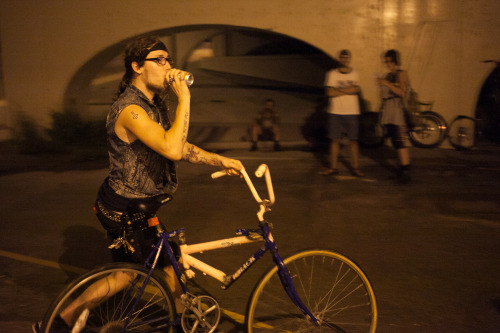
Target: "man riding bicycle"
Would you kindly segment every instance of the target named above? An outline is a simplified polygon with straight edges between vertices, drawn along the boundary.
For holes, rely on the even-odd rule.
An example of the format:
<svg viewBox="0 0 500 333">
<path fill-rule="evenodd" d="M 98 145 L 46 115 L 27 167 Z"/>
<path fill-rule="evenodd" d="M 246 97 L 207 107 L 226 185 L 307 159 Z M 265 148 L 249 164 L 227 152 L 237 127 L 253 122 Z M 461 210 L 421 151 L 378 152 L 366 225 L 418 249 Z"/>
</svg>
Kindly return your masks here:
<svg viewBox="0 0 500 333">
<path fill-rule="evenodd" d="M 125 52 L 125 73 L 119 87 L 117 97 L 111 108 L 106 124 L 110 169 L 108 176 L 100 187 L 94 209 L 98 218 L 108 234 L 113 260 L 144 263 L 149 252 L 140 250 L 151 246 L 155 240 L 156 234 L 146 227 L 142 228 L 146 221 L 141 221 L 141 216 L 129 210 L 130 204 L 135 199 L 155 197 L 164 193 L 173 193 L 177 187 L 176 166 L 175 162 L 182 159 L 195 164 L 204 164 L 221 167 L 231 175 L 238 175 L 244 167 L 240 161 L 207 152 L 187 142 L 190 114 L 190 91 L 183 71 L 171 67 L 173 63 L 165 44 L 155 37 L 140 37 L 130 42 Z M 90 298 L 81 297 L 63 311 L 58 319 L 61 330 L 69 332 L 87 303 L 91 303 Z M 128 281 L 130 277 L 117 273 L 97 283 L 93 291 L 101 294 L 119 291 L 120 286 Z M 175 299 L 177 313 L 182 312 L 183 306 L 180 300 L 182 290 L 173 270 L 166 260 L 163 263 L 167 283 Z M 177 106 L 174 119 L 170 120 L 165 98 L 173 92 L 177 97 Z M 133 229 L 135 243 L 131 244 L 126 226 L 124 216 L 138 226 Z M 40 326 L 37 322 L 33 327 L 35 332 L 39 332 Z"/>
</svg>

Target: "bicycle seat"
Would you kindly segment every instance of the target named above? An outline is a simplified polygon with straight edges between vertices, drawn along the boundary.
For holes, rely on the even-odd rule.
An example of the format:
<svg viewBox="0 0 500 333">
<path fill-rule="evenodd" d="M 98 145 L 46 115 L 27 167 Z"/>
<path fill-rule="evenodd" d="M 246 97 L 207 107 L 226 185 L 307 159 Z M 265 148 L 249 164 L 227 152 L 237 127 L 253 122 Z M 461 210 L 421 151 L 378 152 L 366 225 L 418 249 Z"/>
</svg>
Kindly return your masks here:
<svg viewBox="0 0 500 333">
<path fill-rule="evenodd" d="M 172 199 L 172 196 L 168 194 L 161 194 L 156 196 L 145 198 L 140 198 L 131 200 L 127 207 L 127 210 L 129 214 L 139 213 L 143 213 L 147 215 L 154 215 L 160 207 L 164 204 L 168 202 Z"/>
</svg>

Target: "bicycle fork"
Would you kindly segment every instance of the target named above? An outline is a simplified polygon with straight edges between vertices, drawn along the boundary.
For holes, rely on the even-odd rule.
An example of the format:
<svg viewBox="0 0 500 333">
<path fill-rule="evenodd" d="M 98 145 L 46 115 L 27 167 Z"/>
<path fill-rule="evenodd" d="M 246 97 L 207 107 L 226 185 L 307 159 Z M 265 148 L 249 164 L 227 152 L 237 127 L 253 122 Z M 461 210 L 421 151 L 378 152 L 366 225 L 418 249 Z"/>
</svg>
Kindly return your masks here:
<svg viewBox="0 0 500 333">
<path fill-rule="evenodd" d="M 293 303 L 300 309 L 302 313 L 310 318 L 315 324 L 315 325 L 320 326 L 320 322 L 310 311 L 305 305 L 300 298 L 293 283 L 292 278 L 285 264 L 281 258 L 278 253 L 273 253 L 274 259 L 278 267 L 278 275 L 285 291 Z"/>
<path fill-rule="evenodd" d="M 300 309 L 303 314 L 307 316 L 313 321 L 316 326 L 320 326 L 320 322 L 310 311 L 305 305 L 300 298 L 297 292 L 290 273 L 284 262 L 279 254 L 268 224 L 265 224 L 263 228 L 262 227 L 264 237 L 266 242 L 266 249 L 270 251 L 273 257 L 273 261 L 274 261 L 278 268 L 277 273 L 279 277 L 284 289 L 286 293 L 294 304 Z"/>
</svg>

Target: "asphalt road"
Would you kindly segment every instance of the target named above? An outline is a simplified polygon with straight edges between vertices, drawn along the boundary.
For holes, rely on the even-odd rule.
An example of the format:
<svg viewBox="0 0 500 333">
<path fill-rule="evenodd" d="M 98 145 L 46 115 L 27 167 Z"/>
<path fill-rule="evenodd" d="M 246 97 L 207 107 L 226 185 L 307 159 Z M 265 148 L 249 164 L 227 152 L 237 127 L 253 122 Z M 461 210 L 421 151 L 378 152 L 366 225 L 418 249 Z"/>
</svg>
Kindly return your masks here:
<svg viewBox="0 0 500 333">
<path fill-rule="evenodd" d="M 395 162 L 392 149 L 380 148 L 362 151 L 361 166 L 367 177 L 355 179 L 343 167 L 338 177 L 316 175 L 323 167 L 320 155 L 299 151 L 267 152 L 228 151 L 226 155 L 241 159 L 249 171 L 253 170 L 262 162 L 270 166 L 277 198 L 273 211 L 266 215 L 275 225 L 274 234 L 283 257 L 303 248 L 320 247 L 334 249 L 353 259 L 361 266 L 372 282 L 379 305 L 379 332 L 500 332 L 500 148 L 490 146 L 468 152 L 440 149 L 413 149 L 413 182 L 407 185 L 396 185 L 390 175 Z M 50 167 L 45 171 L 42 165 L 38 170 L 19 173 L 10 172 L 0 177 L 0 332 L 29 332 L 31 323 L 41 319 L 51 301 L 69 280 L 79 273 L 109 260 L 103 232 L 91 210 L 97 189 L 106 174 L 106 166 L 84 170 Z M 209 179 L 212 168 L 179 163 L 180 186 L 173 201 L 160 211 L 160 216 L 170 228 L 186 227 L 189 243 L 232 237 L 237 228 L 255 226 L 257 207 L 243 182 L 237 178 Z M 237 322 L 244 313 L 246 301 L 257 279 L 270 264 L 264 259 L 226 291 L 222 291 L 218 283 L 205 276 L 198 276 L 196 282 L 217 300 L 226 313 L 220 326 L 220 332 L 243 332 L 243 326 Z M 203 259 L 231 273 L 241 265 L 254 250 L 249 246 L 203 255 Z"/>
</svg>

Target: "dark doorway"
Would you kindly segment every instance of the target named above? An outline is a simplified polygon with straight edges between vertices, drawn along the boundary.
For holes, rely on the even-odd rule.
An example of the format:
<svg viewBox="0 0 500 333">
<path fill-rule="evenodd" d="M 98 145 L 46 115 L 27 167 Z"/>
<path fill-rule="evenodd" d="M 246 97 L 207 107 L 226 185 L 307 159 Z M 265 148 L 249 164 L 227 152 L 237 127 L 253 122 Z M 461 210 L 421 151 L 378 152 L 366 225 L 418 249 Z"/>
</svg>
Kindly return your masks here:
<svg viewBox="0 0 500 333">
<path fill-rule="evenodd" d="M 485 139 L 495 142 L 500 142 L 500 61 L 487 60 L 486 63 L 494 63 L 495 67 L 486 80 L 481 90 L 477 104 L 475 117 L 479 119 L 480 129 L 483 136 Z"/>
</svg>

